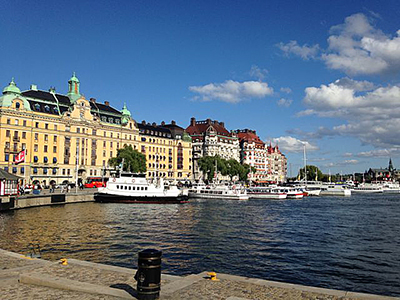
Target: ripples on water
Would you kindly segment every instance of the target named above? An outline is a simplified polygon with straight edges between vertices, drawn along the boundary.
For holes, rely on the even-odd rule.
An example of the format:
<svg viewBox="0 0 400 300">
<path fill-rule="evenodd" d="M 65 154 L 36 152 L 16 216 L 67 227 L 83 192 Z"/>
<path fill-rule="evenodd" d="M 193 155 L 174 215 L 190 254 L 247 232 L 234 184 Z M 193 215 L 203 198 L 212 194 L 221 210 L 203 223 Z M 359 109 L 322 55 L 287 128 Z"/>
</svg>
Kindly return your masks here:
<svg viewBox="0 0 400 300">
<path fill-rule="evenodd" d="M 0 248 L 28 254 L 29 243 L 38 242 L 42 249 L 42 258 L 55 259 L 66 257 L 136 268 L 137 252 L 146 248 L 156 248 L 163 251 L 163 271 L 178 275 L 202 272 L 206 270 L 321 287 L 372 293 L 400 296 L 400 195 L 356 195 L 348 198 L 332 197 L 308 198 L 301 200 L 269 201 L 261 200 L 239 201 L 196 201 L 182 205 L 107 204 L 87 203 L 26 209 L 0 214 Z"/>
</svg>

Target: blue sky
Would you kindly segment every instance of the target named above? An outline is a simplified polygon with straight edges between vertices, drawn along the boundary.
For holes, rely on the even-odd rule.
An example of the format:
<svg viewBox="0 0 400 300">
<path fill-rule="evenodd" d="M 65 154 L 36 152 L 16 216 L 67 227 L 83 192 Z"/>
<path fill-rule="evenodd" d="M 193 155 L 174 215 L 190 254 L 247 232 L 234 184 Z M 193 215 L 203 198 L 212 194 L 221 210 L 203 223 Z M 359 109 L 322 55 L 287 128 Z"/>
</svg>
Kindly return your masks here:
<svg viewBox="0 0 400 300">
<path fill-rule="evenodd" d="M 67 93 L 67 82 L 74 70 L 81 82 L 81 92 L 87 97 L 109 102 L 118 109 L 126 102 L 135 120 L 156 122 L 176 120 L 182 127 L 188 126 L 191 117 L 201 120 L 209 118 L 224 121 L 228 129 L 254 129 L 264 141 L 277 143 L 289 159 L 289 174 L 295 175 L 302 164 L 302 149 L 305 142 L 309 164 L 317 165 L 325 172 L 340 173 L 359 172 L 371 167 L 386 167 L 391 156 L 395 167 L 400 168 L 400 91 L 399 79 L 400 63 L 400 39 L 396 32 L 400 29 L 400 1 L 342 1 L 333 1 L 69 1 L 3 1 L 0 22 L 2 70 L 0 77 L 3 86 L 7 85 L 13 76 L 20 89 L 25 90 L 33 83 L 45 91 L 53 85 L 59 93 Z"/>
</svg>

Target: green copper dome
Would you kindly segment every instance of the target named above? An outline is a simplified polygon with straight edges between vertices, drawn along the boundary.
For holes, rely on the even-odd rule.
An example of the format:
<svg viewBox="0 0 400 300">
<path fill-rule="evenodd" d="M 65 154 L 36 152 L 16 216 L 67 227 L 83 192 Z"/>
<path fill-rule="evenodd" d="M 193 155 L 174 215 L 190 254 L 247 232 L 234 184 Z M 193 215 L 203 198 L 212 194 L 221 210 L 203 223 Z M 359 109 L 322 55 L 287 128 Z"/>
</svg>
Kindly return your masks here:
<svg viewBox="0 0 400 300">
<path fill-rule="evenodd" d="M 75 72 L 73 72 L 73 76 L 69 79 L 69 82 L 74 81 L 74 82 L 78 82 L 79 84 L 79 80 L 76 76 Z"/>
<path fill-rule="evenodd" d="M 16 85 L 14 81 L 14 78 L 12 78 L 12 80 L 8 86 L 3 89 L 3 94 L 10 93 L 20 94 L 21 92 L 20 90 Z"/>
<path fill-rule="evenodd" d="M 124 105 L 121 111 L 122 115 L 125 116 L 129 116 L 130 118 L 131 114 L 130 111 L 127 109 L 126 104 L 125 102 Z"/>
</svg>

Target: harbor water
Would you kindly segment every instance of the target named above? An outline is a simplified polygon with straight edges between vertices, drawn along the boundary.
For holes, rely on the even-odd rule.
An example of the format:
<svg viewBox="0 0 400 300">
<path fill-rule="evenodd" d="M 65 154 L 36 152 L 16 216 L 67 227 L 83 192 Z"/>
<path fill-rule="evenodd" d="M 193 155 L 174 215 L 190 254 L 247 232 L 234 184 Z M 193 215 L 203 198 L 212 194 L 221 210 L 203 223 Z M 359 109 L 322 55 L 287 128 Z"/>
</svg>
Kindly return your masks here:
<svg viewBox="0 0 400 300">
<path fill-rule="evenodd" d="M 251 200 L 247 201 L 199 200 L 180 205 L 112 204 L 87 203 L 30 208 L 0 214 L 0 248 L 12 251 L 28 254 L 33 244 L 40 246 L 43 259 L 55 259 L 66 257 L 128 267 L 136 269 L 137 253 L 145 248 L 155 248 L 163 251 L 162 272 L 180 275 L 211 271 L 320 287 L 395 296 L 400 296 L 400 194 L 371 194 L 346 197 L 309 197 L 302 200 Z"/>
</svg>

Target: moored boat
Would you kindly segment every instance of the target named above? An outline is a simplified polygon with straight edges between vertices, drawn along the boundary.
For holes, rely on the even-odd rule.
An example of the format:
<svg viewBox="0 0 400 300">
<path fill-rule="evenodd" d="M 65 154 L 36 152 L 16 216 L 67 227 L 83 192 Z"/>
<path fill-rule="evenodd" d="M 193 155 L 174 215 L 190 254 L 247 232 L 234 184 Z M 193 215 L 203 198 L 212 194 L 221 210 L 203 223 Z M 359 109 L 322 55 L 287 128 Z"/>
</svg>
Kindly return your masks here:
<svg viewBox="0 0 400 300">
<path fill-rule="evenodd" d="M 347 186 L 341 185 L 330 184 L 326 185 L 325 184 L 321 186 L 321 191 L 320 195 L 327 196 L 351 196 L 351 191 Z"/>
<path fill-rule="evenodd" d="M 248 193 L 250 199 L 275 199 L 282 200 L 287 198 L 287 194 L 283 189 L 275 187 L 252 187 L 247 189 L 247 193 Z"/>
<path fill-rule="evenodd" d="M 128 203 L 166 203 L 164 204 L 184 203 L 188 201 L 188 195 L 184 195 L 176 186 L 165 184 L 162 178 L 156 179 L 152 181 L 146 179 L 144 174 L 121 173 L 119 177 L 110 178 L 105 187 L 99 188 L 97 193 L 94 196 L 96 202 Z"/>
<path fill-rule="evenodd" d="M 219 185 L 213 185 L 209 186 L 203 185 L 193 185 L 189 190 L 189 198 L 208 199 L 231 200 L 248 200 L 249 197 L 246 191 L 243 187 L 234 185 L 233 186 Z"/>
</svg>

